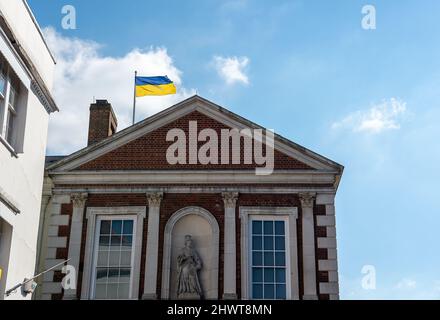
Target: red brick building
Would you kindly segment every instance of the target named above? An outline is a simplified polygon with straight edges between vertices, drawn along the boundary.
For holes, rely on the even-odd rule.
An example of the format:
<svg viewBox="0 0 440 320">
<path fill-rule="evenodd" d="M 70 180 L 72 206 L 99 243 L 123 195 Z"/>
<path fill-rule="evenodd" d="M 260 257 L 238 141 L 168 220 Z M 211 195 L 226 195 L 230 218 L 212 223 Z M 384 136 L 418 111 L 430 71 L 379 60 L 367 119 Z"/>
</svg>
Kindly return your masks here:
<svg viewBox="0 0 440 320">
<path fill-rule="evenodd" d="M 338 299 L 338 282 L 334 199 L 343 170 L 343 166 L 275 134 L 271 148 L 270 134 L 259 126 L 201 97 L 194 96 L 116 134 L 117 121 L 110 104 L 104 100 L 98 100 L 90 109 L 89 145 L 67 157 L 48 157 L 43 199 L 38 272 L 69 258 L 69 265 L 76 270 L 75 279 L 63 287 L 61 281 L 65 275 L 59 270 L 47 273 L 41 281 L 35 298 L 43 299 L 174 299 L 180 297 L 178 291 L 182 272 L 180 255 L 189 235 L 193 241 L 192 249 L 200 256 L 201 266 L 197 272 L 203 299 Z M 273 171 L 258 174 L 256 168 L 268 167 L 271 156 L 273 161 Z M 240 132 L 238 140 L 223 134 L 232 128 Z M 258 141 L 263 142 L 261 156 L 257 158 Z"/>
</svg>

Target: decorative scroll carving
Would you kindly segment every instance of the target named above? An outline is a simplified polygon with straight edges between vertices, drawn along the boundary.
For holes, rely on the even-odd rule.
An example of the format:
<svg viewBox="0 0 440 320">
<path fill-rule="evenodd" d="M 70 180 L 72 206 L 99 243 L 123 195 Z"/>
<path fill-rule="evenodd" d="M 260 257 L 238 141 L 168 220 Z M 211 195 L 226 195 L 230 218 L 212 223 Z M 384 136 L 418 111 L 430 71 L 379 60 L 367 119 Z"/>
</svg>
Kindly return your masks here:
<svg viewBox="0 0 440 320">
<path fill-rule="evenodd" d="M 238 192 L 223 192 L 222 195 L 225 207 L 230 208 L 235 208 L 236 206 L 236 202 L 238 199 Z"/>
<path fill-rule="evenodd" d="M 158 192 L 154 193 L 147 193 L 147 197 L 149 205 L 149 207 L 160 207 L 161 201 L 163 197 L 163 193 L 161 192 Z"/>
<path fill-rule="evenodd" d="M 309 208 L 313 207 L 315 198 L 315 194 L 309 193 L 303 193 L 298 195 L 301 202 L 301 207 L 304 208 Z"/>
<path fill-rule="evenodd" d="M 71 200 L 74 208 L 83 208 L 88 197 L 88 194 L 86 193 L 78 193 L 76 194 L 72 194 L 71 196 Z"/>
</svg>

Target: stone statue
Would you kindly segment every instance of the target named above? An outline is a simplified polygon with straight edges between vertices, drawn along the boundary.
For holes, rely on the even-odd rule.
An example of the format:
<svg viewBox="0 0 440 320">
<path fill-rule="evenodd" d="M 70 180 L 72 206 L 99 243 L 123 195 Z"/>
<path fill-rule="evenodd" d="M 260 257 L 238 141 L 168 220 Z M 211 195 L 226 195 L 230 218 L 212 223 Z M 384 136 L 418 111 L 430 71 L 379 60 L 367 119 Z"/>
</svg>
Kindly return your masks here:
<svg viewBox="0 0 440 320">
<path fill-rule="evenodd" d="M 177 262 L 178 272 L 177 277 L 178 281 L 177 286 L 177 299 L 202 299 L 203 295 L 198 275 L 198 273 L 202 268 L 202 262 L 197 252 L 193 247 L 192 235 L 185 235 L 185 247 L 182 248 L 180 253 L 177 258 Z"/>
</svg>

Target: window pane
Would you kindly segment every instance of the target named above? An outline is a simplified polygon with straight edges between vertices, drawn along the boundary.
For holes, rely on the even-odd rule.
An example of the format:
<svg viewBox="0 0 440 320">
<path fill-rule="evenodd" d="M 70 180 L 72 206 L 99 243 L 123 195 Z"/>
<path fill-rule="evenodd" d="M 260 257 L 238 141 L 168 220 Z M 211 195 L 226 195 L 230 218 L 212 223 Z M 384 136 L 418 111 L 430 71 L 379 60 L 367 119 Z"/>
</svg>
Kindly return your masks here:
<svg viewBox="0 0 440 320">
<path fill-rule="evenodd" d="M 108 270 L 107 268 L 98 268 L 97 271 L 96 279 L 97 283 L 105 283 L 107 282 L 107 278 Z"/>
<path fill-rule="evenodd" d="M 285 222 L 283 221 L 275 221 L 275 234 L 278 235 L 285 235 Z"/>
<path fill-rule="evenodd" d="M 99 245 L 100 247 L 104 247 L 104 248 L 109 246 L 110 242 L 110 237 L 108 236 L 100 236 L 99 239 Z M 98 249 L 101 250 L 101 248 Z"/>
<path fill-rule="evenodd" d="M 6 79 L 4 75 L 0 69 L 0 93 L 4 96 L 5 96 L 6 84 Z"/>
<path fill-rule="evenodd" d="M 110 251 L 109 260 L 109 266 L 115 266 L 119 267 L 120 261 L 120 251 Z"/>
<path fill-rule="evenodd" d="M 286 281 L 285 273 L 285 269 L 283 268 L 279 268 L 275 269 L 275 271 L 276 276 L 275 277 L 275 281 L 278 283 L 285 283 Z"/>
<path fill-rule="evenodd" d="M 275 249 L 278 250 L 285 250 L 285 237 L 283 236 L 276 236 L 275 239 Z"/>
<path fill-rule="evenodd" d="M 132 246 L 133 237 L 131 236 L 123 236 L 122 239 L 122 249 L 125 250 L 130 250 Z"/>
<path fill-rule="evenodd" d="M 108 278 L 108 282 L 111 283 L 117 283 L 119 279 L 119 268 L 110 268 L 109 271 Z"/>
<path fill-rule="evenodd" d="M 285 253 L 283 252 L 276 252 L 275 255 L 275 260 L 276 266 L 285 266 Z"/>
<path fill-rule="evenodd" d="M 252 233 L 255 234 L 262 234 L 262 221 L 253 221 L 252 224 Z"/>
<path fill-rule="evenodd" d="M 118 235 L 122 234 L 122 221 L 120 220 L 113 220 L 112 223 L 112 234 L 114 235 Z"/>
<path fill-rule="evenodd" d="M 253 299 L 262 299 L 263 297 L 263 285 L 259 284 L 254 284 L 252 287 Z"/>
<path fill-rule="evenodd" d="M 8 110 L 7 115 L 7 120 L 5 133 L 6 137 L 6 139 L 11 145 L 12 143 L 13 134 L 14 128 L 14 121 L 15 117 L 10 110 Z"/>
<path fill-rule="evenodd" d="M 264 299 L 274 299 L 275 297 L 275 286 L 272 284 L 265 284 L 264 287 Z"/>
<path fill-rule="evenodd" d="M 263 264 L 263 253 L 261 252 L 253 252 L 252 256 L 253 258 L 252 264 L 255 266 L 262 266 Z"/>
<path fill-rule="evenodd" d="M 273 225 L 274 225 L 273 221 L 264 221 L 264 234 L 267 235 L 272 235 L 273 233 Z"/>
<path fill-rule="evenodd" d="M 133 233 L 133 220 L 125 220 L 123 224 L 123 234 L 128 235 L 132 235 Z"/>
<path fill-rule="evenodd" d="M 264 271 L 264 282 L 267 283 L 267 282 L 272 283 L 275 281 L 274 270 L 273 268 L 265 268 Z"/>
<path fill-rule="evenodd" d="M 14 108 L 15 108 L 17 100 L 16 97 L 16 92 L 12 87 L 11 85 L 9 93 L 9 104 Z"/>
<path fill-rule="evenodd" d="M 262 237 L 260 236 L 253 236 L 252 241 L 252 249 L 255 250 L 262 250 Z"/>
<path fill-rule="evenodd" d="M 95 298 L 98 299 L 105 299 L 106 297 L 106 291 L 107 285 L 105 284 L 97 284 L 96 287 L 95 294 Z"/>
<path fill-rule="evenodd" d="M 120 265 L 123 266 L 131 266 L 131 251 L 122 251 L 121 254 L 121 260 Z"/>
<path fill-rule="evenodd" d="M 262 283 L 263 281 L 263 269 L 261 268 L 253 268 L 252 281 L 254 282 L 258 282 Z"/>
<path fill-rule="evenodd" d="M 274 256 L 273 252 L 264 252 L 264 265 L 267 266 L 273 266 L 274 264 Z"/>
<path fill-rule="evenodd" d="M 286 285 L 284 284 L 277 284 L 276 287 L 276 299 L 286 299 Z"/>
<path fill-rule="evenodd" d="M 128 299 L 129 297 L 129 284 L 119 284 L 118 293 L 118 299 Z"/>
<path fill-rule="evenodd" d="M 121 245 L 121 236 L 111 236 L 111 248 L 112 246 L 111 250 L 119 250 Z"/>
<path fill-rule="evenodd" d="M 130 279 L 131 270 L 128 268 L 123 268 L 125 269 L 120 269 L 120 277 L 119 282 L 122 283 L 129 283 Z"/>
<path fill-rule="evenodd" d="M 273 241 L 274 243 L 274 237 L 272 236 L 265 236 L 264 239 L 264 250 L 273 250 L 274 248 Z"/>
<path fill-rule="evenodd" d="M 101 223 L 101 227 L 100 234 L 102 235 L 106 235 L 110 234 L 110 229 L 111 221 L 106 220 L 102 220 Z"/>
<path fill-rule="evenodd" d="M 107 287 L 107 299 L 117 299 L 118 297 L 118 284 L 109 284 Z"/>
<path fill-rule="evenodd" d="M 109 257 L 108 251 L 100 251 L 98 254 L 98 260 L 97 262 L 98 266 L 108 266 L 108 255 Z"/>
</svg>

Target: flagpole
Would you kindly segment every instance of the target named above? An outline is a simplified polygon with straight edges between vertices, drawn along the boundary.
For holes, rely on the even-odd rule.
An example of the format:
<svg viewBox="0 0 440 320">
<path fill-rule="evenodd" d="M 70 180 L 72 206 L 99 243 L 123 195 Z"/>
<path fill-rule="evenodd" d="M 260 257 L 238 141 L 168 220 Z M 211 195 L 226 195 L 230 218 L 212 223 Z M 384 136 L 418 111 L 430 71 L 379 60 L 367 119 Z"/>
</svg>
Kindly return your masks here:
<svg viewBox="0 0 440 320">
<path fill-rule="evenodd" d="M 134 89 L 134 93 L 133 108 L 133 118 L 132 122 L 134 123 L 132 123 L 134 126 L 135 122 L 136 108 L 136 83 L 137 71 L 135 71 Z"/>
</svg>

